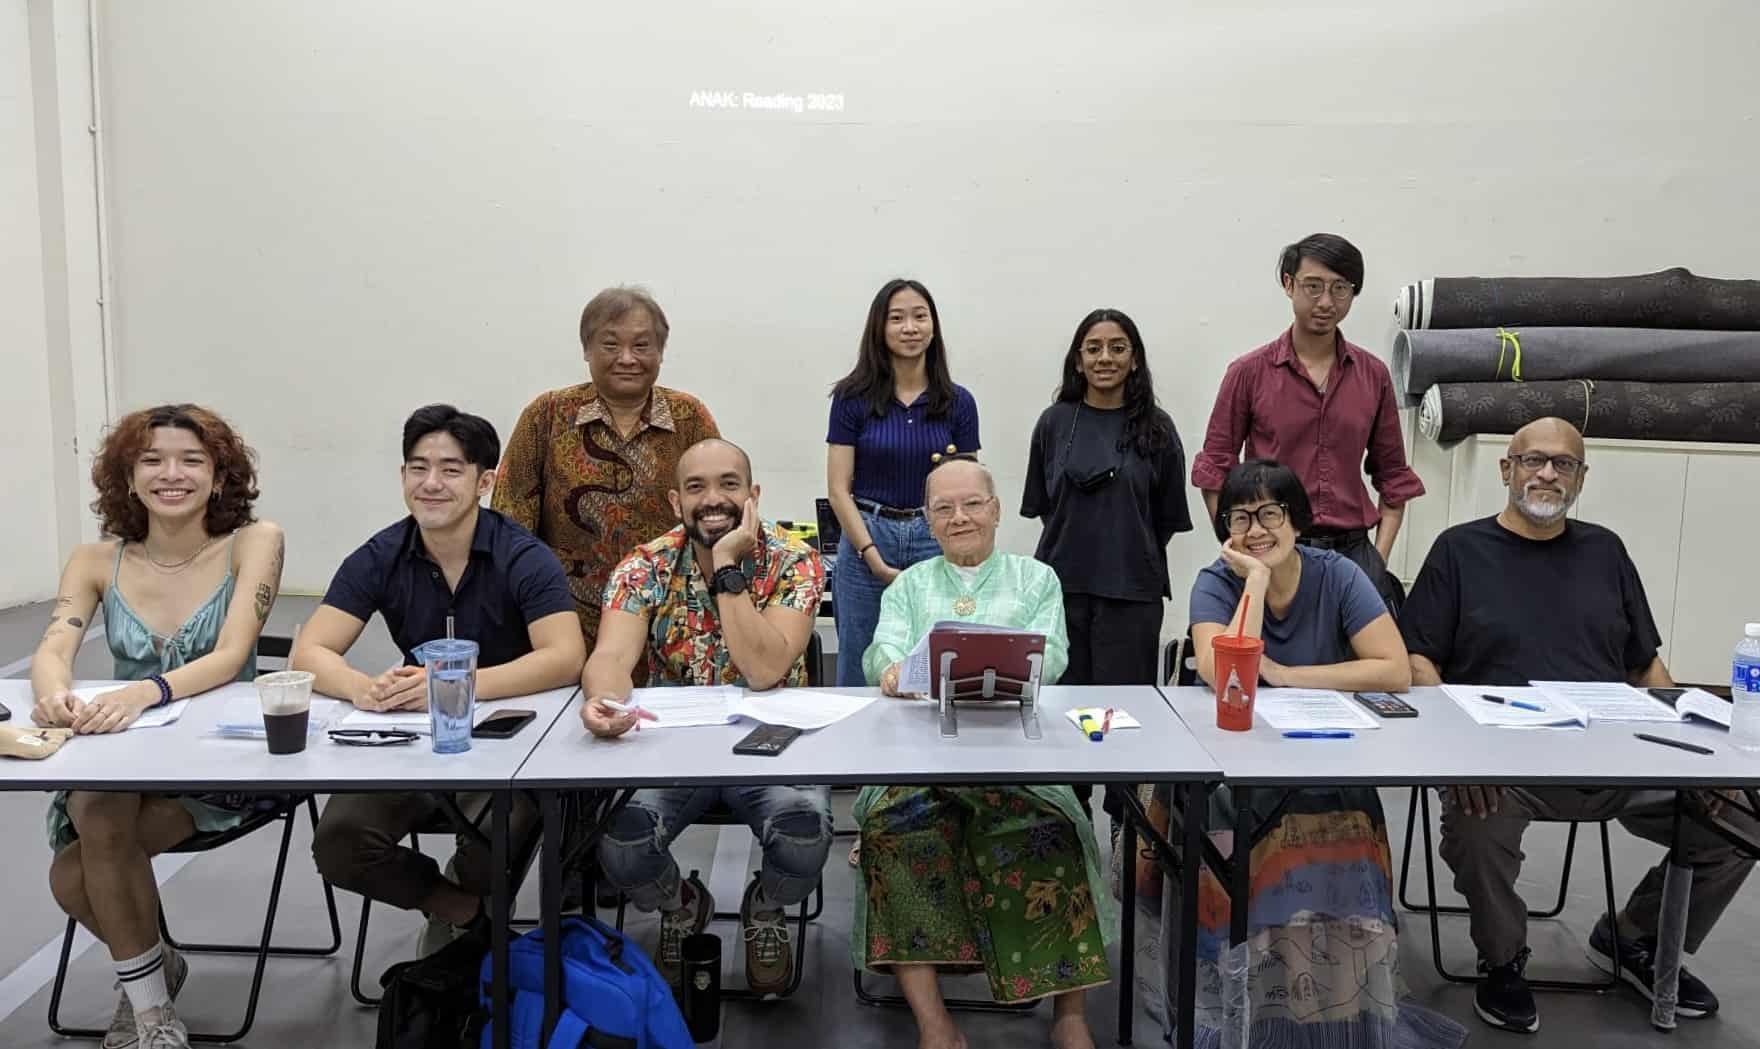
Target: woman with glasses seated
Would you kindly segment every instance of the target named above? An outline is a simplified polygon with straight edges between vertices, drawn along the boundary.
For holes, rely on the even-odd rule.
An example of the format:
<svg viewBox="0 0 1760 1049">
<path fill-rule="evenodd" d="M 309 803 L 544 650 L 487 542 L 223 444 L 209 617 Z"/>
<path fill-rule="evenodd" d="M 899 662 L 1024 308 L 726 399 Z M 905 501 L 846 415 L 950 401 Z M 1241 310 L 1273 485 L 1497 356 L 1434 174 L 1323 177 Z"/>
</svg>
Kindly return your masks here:
<svg viewBox="0 0 1760 1049">
<path fill-rule="evenodd" d="M 91 468 L 105 540 L 76 548 L 64 570 L 51 620 L 32 660 L 33 722 L 89 734 L 122 732 L 149 710 L 255 675 L 255 646 L 278 592 L 285 548 L 282 529 L 252 515 L 257 492 L 253 455 L 225 419 L 187 403 L 147 409 L 125 416 L 107 433 Z M 189 1045 L 171 1004 L 187 974 L 187 962 L 161 943 L 158 923 L 159 899 L 150 859 L 197 833 L 235 828 L 257 805 L 251 795 L 168 795 L 75 790 L 57 793 L 48 815 L 51 890 L 60 907 L 103 942 L 114 960 L 122 995 L 102 1044 L 107 1049 L 139 1045 L 168 1049 Z M 83 697 L 72 692 L 74 661 L 93 615 L 100 607 L 115 678 L 129 683 Z"/>
<path fill-rule="evenodd" d="M 1247 989 L 1252 1029 L 1247 1043 L 1292 1047 L 1457 1046 L 1466 1034 L 1458 1024 L 1401 1001 L 1389 846 L 1382 809 L 1375 788 L 1315 787 L 1290 790 L 1259 789 L 1250 795 L 1250 841 L 1234 844 L 1235 800 L 1225 787 L 1214 794 L 1209 824 L 1224 853 L 1250 856 Z M 1251 460 L 1230 470 L 1218 493 L 1215 529 L 1223 543 L 1218 561 L 1201 571 L 1191 590 L 1190 621 L 1199 674 L 1207 683 L 1216 680 L 1212 641 L 1226 629 L 1262 639 L 1261 686 L 1399 692 L 1410 689 L 1410 667 L 1400 632 L 1375 587 L 1357 564 L 1337 552 L 1298 545 L 1298 537 L 1314 521 L 1308 493 L 1293 471 L 1273 460 Z M 1222 1021 L 1217 951 L 1229 938 L 1229 904 L 1224 888 L 1206 871 L 1200 886 L 1199 1023 L 1214 1028 Z"/>
</svg>

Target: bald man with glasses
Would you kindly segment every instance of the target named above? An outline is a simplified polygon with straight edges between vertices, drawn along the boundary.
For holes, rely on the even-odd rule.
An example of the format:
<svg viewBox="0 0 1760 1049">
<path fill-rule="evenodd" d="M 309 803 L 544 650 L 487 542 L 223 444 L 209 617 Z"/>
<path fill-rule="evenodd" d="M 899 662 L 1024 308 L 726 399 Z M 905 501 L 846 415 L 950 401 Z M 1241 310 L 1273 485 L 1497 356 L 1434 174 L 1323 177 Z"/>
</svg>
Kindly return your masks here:
<svg viewBox="0 0 1760 1049">
<path fill-rule="evenodd" d="M 1525 685 L 1531 680 L 1622 681 L 1643 687 L 1672 685 L 1660 653 L 1661 642 L 1637 569 L 1617 535 L 1606 528 L 1568 516 L 1590 473 L 1582 435 L 1566 420 L 1545 417 L 1517 430 L 1500 465 L 1509 500 L 1498 515 L 1449 528 L 1433 544 L 1400 618 L 1416 684 Z M 1488 1025 L 1529 1033 L 1540 1025 L 1534 998 L 1524 977 L 1526 906 L 1516 889 L 1524 830 L 1534 818 L 1588 821 L 1618 818 L 1631 833 L 1666 846 L 1672 842 L 1673 793 L 1664 791 L 1458 786 L 1444 790 L 1441 854 L 1455 873 L 1454 886 L 1469 901 L 1471 934 L 1487 979 L 1476 987 L 1475 1011 Z M 1645 875 L 1618 916 L 1603 915 L 1588 940 L 1590 962 L 1610 971 L 1616 934 L 1620 975 L 1649 997 L 1665 868 L 1661 862 Z M 1740 887 L 1754 863 L 1700 824 L 1685 820 L 1681 828 L 1682 859 L 1694 871 L 1685 944 L 1688 954 L 1696 951 Z M 1677 1015 L 1700 1018 L 1717 1012 L 1718 998 L 1703 982 L 1682 969 Z M 1693 797 L 1752 840 L 1760 826 L 1707 791 Z"/>
</svg>

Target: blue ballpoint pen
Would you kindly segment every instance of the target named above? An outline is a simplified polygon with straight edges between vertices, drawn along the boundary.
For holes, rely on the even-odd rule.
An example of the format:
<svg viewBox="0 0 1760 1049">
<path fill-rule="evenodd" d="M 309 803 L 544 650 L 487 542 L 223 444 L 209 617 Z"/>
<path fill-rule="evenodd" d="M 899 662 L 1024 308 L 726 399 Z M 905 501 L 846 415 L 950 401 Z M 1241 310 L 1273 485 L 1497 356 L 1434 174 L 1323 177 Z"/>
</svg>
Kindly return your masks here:
<svg viewBox="0 0 1760 1049">
<path fill-rule="evenodd" d="M 1282 732 L 1283 738 L 1296 739 L 1347 739 L 1354 738 L 1354 732 L 1342 730 L 1293 730 Z"/>
<path fill-rule="evenodd" d="M 1481 694 L 1480 699 L 1517 708 L 1537 712 L 1547 712 L 1547 707 L 1519 700 L 1513 700 L 1491 694 Z"/>
</svg>

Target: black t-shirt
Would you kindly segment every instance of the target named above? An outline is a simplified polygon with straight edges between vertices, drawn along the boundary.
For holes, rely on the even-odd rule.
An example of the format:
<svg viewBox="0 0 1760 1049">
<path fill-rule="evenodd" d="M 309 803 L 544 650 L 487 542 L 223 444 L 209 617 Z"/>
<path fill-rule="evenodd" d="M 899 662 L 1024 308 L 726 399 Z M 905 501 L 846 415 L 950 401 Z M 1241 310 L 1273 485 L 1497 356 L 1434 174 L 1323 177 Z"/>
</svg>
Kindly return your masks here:
<svg viewBox="0 0 1760 1049">
<path fill-rule="evenodd" d="M 1044 410 L 1032 433 L 1021 515 L 1044 520 L 1035 557 L 1055 569 L 1066 593 L 1155 603 L 1170 595 L 1165 547 L 1173 534 L 1190 530 L 1183 450 L 1170 417 L 1156 409 L 1171 436 L 1170 442 L 1152 457 L 1139 456 L 1133 445 L 1120 448 L 1128 415 L 1124 409 L 1099 409 L 1077 402 L 1059 402 Z M 1110 481 L 1096 482 L 1112 468 L 1118 472 Z"/>
<path fill-rule="evenodd" d="M 1559 537 L 1535 541 L 1510 532 L 1492 517 L 1452 527 L 1436 539 L 1399 617 L 1408 651 L 1431 659 L 1447 683 L 1515 686 L 1534 680 L 1623 681 L 1652 664 L 1662 643 L 1637 571 L 1618 535 L 1599 525 L 1571 520 Z"/>
</svg>

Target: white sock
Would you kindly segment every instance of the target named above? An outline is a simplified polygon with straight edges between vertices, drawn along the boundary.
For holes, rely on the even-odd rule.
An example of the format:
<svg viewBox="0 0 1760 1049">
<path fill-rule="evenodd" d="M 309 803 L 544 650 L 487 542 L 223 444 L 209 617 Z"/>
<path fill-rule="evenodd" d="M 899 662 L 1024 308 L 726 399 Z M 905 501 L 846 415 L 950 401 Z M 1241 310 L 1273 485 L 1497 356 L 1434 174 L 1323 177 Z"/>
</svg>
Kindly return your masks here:
<svg viewBox="0 0 1760 1049">
<path fill-rule="evenodd" d="M 161 945 L 155 944 L 151 949 L 137 957 L 114 962 L 121 986 L 137 1015 L 151 1009 L 166 1006 L 170 1001 L 165 971 L 165 955 Z"/>
</svg>

